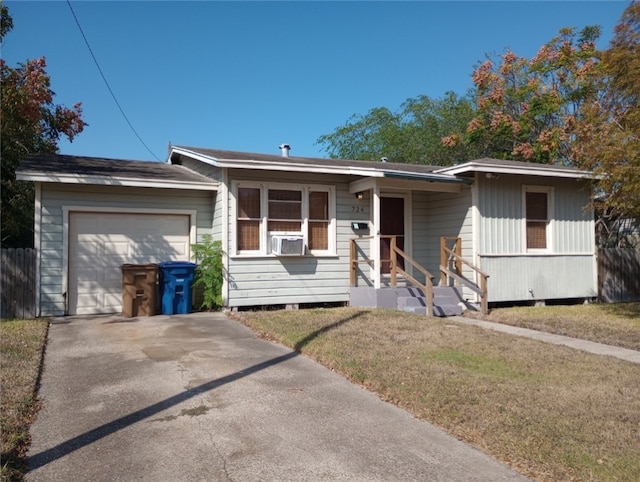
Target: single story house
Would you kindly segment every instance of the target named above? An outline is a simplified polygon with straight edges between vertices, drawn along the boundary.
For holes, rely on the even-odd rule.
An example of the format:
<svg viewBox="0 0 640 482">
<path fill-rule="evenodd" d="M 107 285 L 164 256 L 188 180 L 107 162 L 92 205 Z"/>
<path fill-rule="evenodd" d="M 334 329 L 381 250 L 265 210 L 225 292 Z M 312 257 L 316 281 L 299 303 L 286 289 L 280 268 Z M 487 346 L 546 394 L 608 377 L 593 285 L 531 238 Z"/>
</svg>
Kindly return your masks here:
<svg viewBox="0 0 640 482">
<path fill-rule="evenodd" d="M 271 305 L 353 304 L 353 291 L 364 288 L 376 291 L 422 277 L 422 286 L 431 275 L 434 283 L 457 284 L 463 277 L 476 283 L 460 285 L 463 301 L 489 303 L 594 298 L 597 293 L 596 253 L 593 212 L 589 210 L 591 173 L 572 168 L 489 159 L 476 160 L 448 167 L 392 163 L 295 157 L 284 144 L 280 154 L 257 154 L 171 145 L 166 163 L 42 154 L 30 157 L 18 169 L 18 179 L 35 182 L 35 246 L 39 252 L 37 296 L 40 316 L 120 312 L 122 308 L 121 264 L 191 259 L 191 246 L 208 233 L 223 244 L 225 272 L 224 303 L 229 309 Z M 477 276 L 487 275 L 485 288 Z"/>
</svg>

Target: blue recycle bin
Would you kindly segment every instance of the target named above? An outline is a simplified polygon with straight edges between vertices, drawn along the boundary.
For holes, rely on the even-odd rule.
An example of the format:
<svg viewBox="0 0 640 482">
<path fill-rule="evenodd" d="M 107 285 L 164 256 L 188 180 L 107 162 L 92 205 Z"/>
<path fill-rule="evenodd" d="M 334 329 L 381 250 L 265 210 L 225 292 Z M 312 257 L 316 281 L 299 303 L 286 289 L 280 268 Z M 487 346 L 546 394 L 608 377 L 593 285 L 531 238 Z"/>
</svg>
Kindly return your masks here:
<svg viewBox="0 0 640 482">
<path fill-rule="evenodd" d="M 196 264 L 188 262 L 163 262 L 158 264 L 160 274 L 161 310 L 162 314 L 185 314 L 192 312 L 192 284 L 194 279 Z"/>
</svg>

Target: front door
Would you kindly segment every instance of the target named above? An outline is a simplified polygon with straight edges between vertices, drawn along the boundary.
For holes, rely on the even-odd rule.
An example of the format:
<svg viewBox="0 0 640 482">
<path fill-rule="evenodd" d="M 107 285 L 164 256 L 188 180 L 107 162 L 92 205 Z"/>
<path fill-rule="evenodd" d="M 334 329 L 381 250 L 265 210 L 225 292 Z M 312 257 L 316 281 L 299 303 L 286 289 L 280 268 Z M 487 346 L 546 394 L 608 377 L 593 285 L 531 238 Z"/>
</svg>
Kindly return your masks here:
<svg viewBox="0 0 640 482">
<path fill-rule="evenodd" d="M 393 235 L 397 236 L 397 247 L 404 250 L 404 198 L 400 197 L 381 197 L 380 202 L 380 236 Z M 387 274 L 390 272 L 390 249 L 391 239 L 382 237 L 380 241 L 381 274 Z M 404 264 L 402 259 L 398 259 L 398 263 L 400 268 L 404 269 Z"/>
</svg>

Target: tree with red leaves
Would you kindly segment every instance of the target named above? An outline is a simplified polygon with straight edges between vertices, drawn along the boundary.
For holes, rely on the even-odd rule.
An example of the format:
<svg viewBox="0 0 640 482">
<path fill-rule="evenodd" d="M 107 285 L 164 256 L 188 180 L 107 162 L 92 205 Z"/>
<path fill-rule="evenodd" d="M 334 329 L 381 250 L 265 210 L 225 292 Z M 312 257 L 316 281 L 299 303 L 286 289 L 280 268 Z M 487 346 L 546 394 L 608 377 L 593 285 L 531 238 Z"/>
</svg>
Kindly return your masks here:
<svg viewBox="0 0 640 482">
<path fill-rule="evenodd" d="M 82 131 L 86 124 L 82 119 L 82 111 L 80 102 L 71 108 L 54 104 L 53 99 L 55 94 L 50 87 L 50 79 L 46 72 L 46 58 L 32 59 L 14 68 L 8 66 L 4 60 L 0 58 L 1 106 L 1 189 L 1 239 L 3 247 L 33 247 L 33 225 L 34 193 L 32 184 L 16 180 L 15 171 L 20 162 L 30 154 L 43 152 L 54 153 L 58 151 L 58 142 L 63 135 L 71 140 Z M 0 5 L 0 42 L 12 28 L 13 24 L 6 5 Z"/>
<path fill-rule="evenodd" d="M 448 147 L 454 147 L 461 143 L 474 146 L 481 152 L 482 156 L 531 162 L 559 164 L 574 164 L 571 154 L 574 127 L 582 105 L 598 96 L 600 86 L 597 74 L 599 66 L 599 52 L 594 45 L 600 34 L 599 27 L 587 27 L 579 32 L 572 28 L 563 28 L 556 37 L 541 47 L 536 55 L 531 59 L 520 57 L 508 50 L 498 59 L 488 59 L 476 67 L 472 75 L 476 112 L 463 135 L 455 134 L 444 137 L 441 142 Z"/>
<path fill-rule="evenodd" d="M 600 71 L 601 79 L 606 86 L 603 94 L 583 106 L 581 121 L 577 124 L 573 154 L 582 167 L 594 170 L 599 177 L 597 188 L 597 201 L 605 219 L 614 222 L 618 220 L 640 220 L 640 3 L 632 2 L 623 13 L 608 49 L 603 51 Z"/>
</svg>

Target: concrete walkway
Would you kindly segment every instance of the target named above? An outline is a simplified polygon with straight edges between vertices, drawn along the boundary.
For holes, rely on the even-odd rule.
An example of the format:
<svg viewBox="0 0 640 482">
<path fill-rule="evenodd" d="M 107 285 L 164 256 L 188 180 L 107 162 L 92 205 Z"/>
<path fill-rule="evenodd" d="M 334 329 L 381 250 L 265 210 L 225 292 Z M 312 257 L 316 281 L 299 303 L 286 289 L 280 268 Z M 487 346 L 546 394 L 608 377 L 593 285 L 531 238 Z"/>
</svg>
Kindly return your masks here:
<svg viewBox="0 0 640 482">
<path fill-rule="evenodd" d="M 31 430 L 27 481 L 410 481 L 525 481 L 524 477 L 494 459 L 353 384 L 332 371 L 276 343 L 259 339 L 253 332 L 222 314 L 199 313 L 188 315 L 125 319 L 120 317 L 64 318 L 51 324 L 40 391 L 43 406 Z"/>
<path fill-rule="evenodd" d="M 632 350 L 599 343 L 534 330 L 469 318 L 457 316 L 449 318 L 457 321 L 463 323 L 510 334 L 535 339 L 547 343 L 566 346 L 595 354 L 615 357 L 622 360 L 640 364 L 640 352 Z"/>
</svg>

